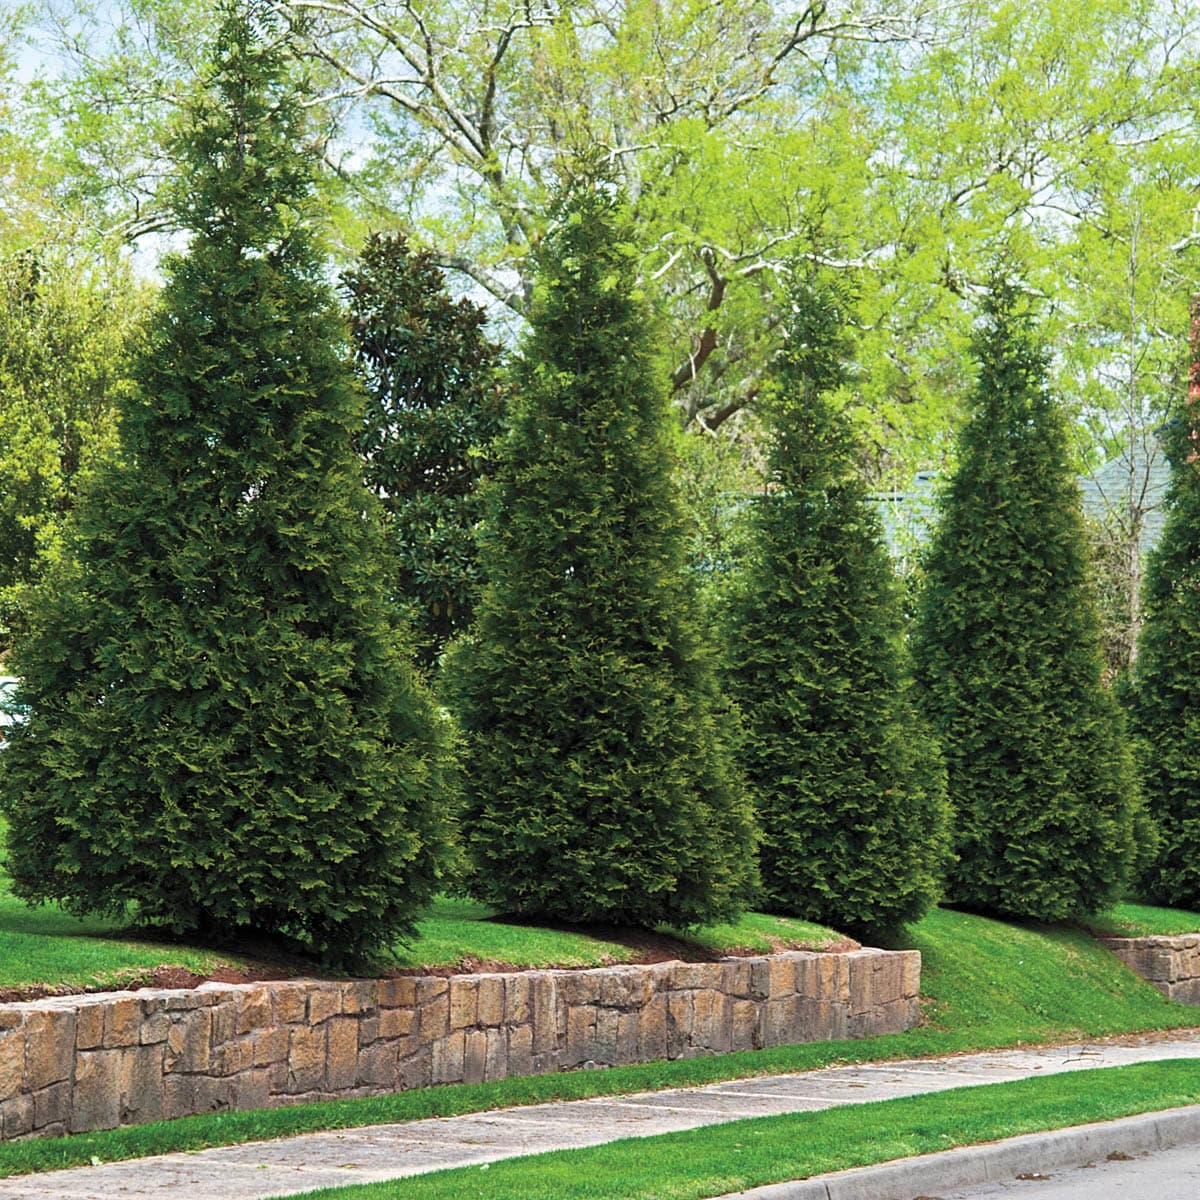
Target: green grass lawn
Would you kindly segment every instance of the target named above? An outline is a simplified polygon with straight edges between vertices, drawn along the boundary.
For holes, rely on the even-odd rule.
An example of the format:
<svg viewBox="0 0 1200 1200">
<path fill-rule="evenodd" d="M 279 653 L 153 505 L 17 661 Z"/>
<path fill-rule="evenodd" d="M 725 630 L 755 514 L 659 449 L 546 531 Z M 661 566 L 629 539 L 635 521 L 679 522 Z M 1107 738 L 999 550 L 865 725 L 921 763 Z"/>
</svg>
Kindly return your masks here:
<svg viewBox="0 0 1200 1200">
<path fill-rule="evenodd" d="M 447 1170 L 383 1183 L 349 1186 L 304 1193 L 295 1200 L 461 1200 L 474 1197 L 503 1200 L 700 1200 L 746 1189 L 993 1140 L 1200 1102 L 1200 1062 L 1176 1060 L 995 1084 L 815 1112 L 746 1120 L 684 1132 L 500 1161 L 487 1165 Z"/>
<path fill-rule="evenodd" d="M 31 910 L 11 895 L 0 876 L 0 988 L 117 986 L 162 965 L 181 966 L 201 975 L 221 964 L 253 969 L 251 960 L 166 941 L 149 941 L 123 936 L 118 923 L 97 919 L 79 920 L 51 906 Z M 638 951 L 611 939 L 568 929 L 558 930 L 492 920 L 490 910 L 471 901 L 439 898 L 419 925 L 420 940 L 397 950 L 395 964 L 403 968 L 455 966 L 471 960 L 528 967 L 584 967 L 632 961 Z M 840 939 L 837 933 L 805 922 L 751 913 L 735 925 L 724 925 L 687 933 L 665 930 L 704 955 L 736 949 L 768 951 L 784 947 L 821 948 Z"/>
<path fill-rule="evenodd" d="M 1170 936 L 1200 932 L 1200 918 L 1197 914 L 1179 910 L 1129 902 L 1116 905 L 1114 909 L 1082 923 L 1084 927 L 1100 936 L 1129 937 L 1160 935 Z"/>
<path fill-rule="evenodd" d="M 936 910 L 913 928 L 902 944 L 923 952 L 923 992 L 930 998 L 925 1025 L 907 1033 L 850 1041 L 815 1043 L 706 1058 L 508 1080 L 498 1083 L 431 1088 L 381 1097 L 257 1111 L 214 1114 L 65 1138 L 0 1144 L 0 1176 L 86 1163 L 94 1156 L 105 1161 L 332 1129 L 450 1115 L 504 1106 L 701 1084 L 722 1080 L 805 1070 L 837 1063 L 882 1060 L 1200 1025 L 1200 1011 L 1169 1003 L 1080 929 L 1007 924 L 950 910 Z"/>
</svg>

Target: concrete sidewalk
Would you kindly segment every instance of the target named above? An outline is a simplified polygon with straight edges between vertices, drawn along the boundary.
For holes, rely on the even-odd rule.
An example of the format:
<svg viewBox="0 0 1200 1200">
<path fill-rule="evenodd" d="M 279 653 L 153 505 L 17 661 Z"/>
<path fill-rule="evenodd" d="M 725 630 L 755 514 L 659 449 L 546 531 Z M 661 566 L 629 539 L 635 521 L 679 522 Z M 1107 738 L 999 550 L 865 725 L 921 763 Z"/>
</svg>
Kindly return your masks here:
<svg viewBox="0 0 1200 1200">
<path fill-rule="evenodd" d="M 1200 1058 L 1200 1031 L 1175 1035 L 826 1069 L 794 1075 L 744 1079 L 702 1087 L 580 1101 L 561 1102 L 455 1117 L 332 1132 L 0 1180 L 0 1200 L 160 1200 L 168 1195 L 196 1200 L 262 1200 L 323 1187 L 380 1181 L 449 1167 L 475 1165 L 530 1153 L 595 1145 L 623 1138 L 653 1135 L 753 1117 L 799 1112 L 1083 1069 L 1118 1066 L 1174 1058 Z"/>
</svg>

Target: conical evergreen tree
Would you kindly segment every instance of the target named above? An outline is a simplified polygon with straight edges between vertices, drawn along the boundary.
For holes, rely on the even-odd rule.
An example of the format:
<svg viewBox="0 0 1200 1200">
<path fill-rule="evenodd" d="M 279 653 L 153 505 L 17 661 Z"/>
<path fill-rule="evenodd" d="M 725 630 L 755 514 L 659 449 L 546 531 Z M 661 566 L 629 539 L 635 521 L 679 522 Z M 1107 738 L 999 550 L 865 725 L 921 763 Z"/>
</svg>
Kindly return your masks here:
<svg viewBox="0 0 1200 1200">
<path fill-rule="evenodd" d="M 1132 762 L 1120 712 L 1102 682 L 1100 629 L 1089 585 L 1079 489 L 1070 464 L 1066 418 L 1047 390 L 1045 358 L 1027 305 L 1012 286 L 998 282 L 990 295 L 977 345 L 980 373 L 959 447 L 959 464 L 942 503 L 941 521 L 929 552 L 914 651 L 925 704 L 945 754 L 950 799 L 956 810 L 955 851 L 948 889 L 950 900 L 976 910 L 1053 920 L 1094 912 L 1116 898 L 1130 875 L 1138 810 Z"/>
<path fill-rule="evenodd" d="M 465 846 L 474 863 L 473 892 L 504 910 L 582 921 L 690 924 L 730 916 L 739 910 L 753 871 L 752 820 L 723 743 L 714 660 L 704 646 L 692 587 L 685 572 L 685 533 L 671 466 L 668 407 L 651 354 L 649 313 L 635 289 L 635 251 L 627 239 L 623 206 L 594 184 L 580 183 L 569 190 L 547 235 L 510 433 L 502 443 L 480 557 L 486 579 L 474 636 L 450 651 L 442 671 L 465 734 Z"/>
<path fill-rule="evenodd" d="M 179 215 L 192 236 L 189 250 L 172 264 L 140 368 L 140 397 L 123 414 L 124 466 L 104 476 L 80 504 L 65 564 L 38 596 L 39 621 L 14 658 L 33 715 L 3 754 L 2 800 L 10 822 L 8 867 L 19 895 L 30 901 L 58 900 L 75 910 L 122 912 L 132 903 L 136 919 L 215 936 L 247 930 L 289 935 L 332 961 L 358 959 L 404 933 L 436 884 L 445 739 L 431 700 L 417 687 L 387 594 L 391 572 L 375 507 L 351 445 L 364 411 L 343 360 L 344 335 L 307 222 L 314 162 L 300 150 L 302 115 L 262 3 L 228 5 L 214 52 L 211 84 L 181 135 Z"/>
<path fill-rule="evenodd" d="M 759 858 L 765 907 L 865 934 L 884 931 L 920 917 L 938 899 L 948 843 L 945 783 L 937 748 L 915 711 L 903 645 L 899 595 L 878 519 L 856 466 L 853 438 L 831 395 L 845 380 L 844 297 L 829 283 L 800 280 L 792 289 L 785 346 L 777 365 L 776 390 L 764 407 L 772 488 L 756 500 L 751 517 L 747 561 L 733 588 L 729 606 L 728 691 L 744 713 L 739 762 L 752 789 L 762 838 Z"/>
<path fill-rule="evenodd" d="M 1136 736 L 1141 780 L 1151 816 L 1156 819 L 1161 835 L 1160 849 L 1145 874 L 1143 884 L 1149 895 L 1165 903 L 1193 909 L 1200 903 L 1200 315 L 1194 303 L 1191 374 L 1188 401 L 1180 405 L 1167 426 L 1166 440 L 1171 472 L 1163 533 L 1149 560 L 1143 597 L 1144 618 L 1132 680 L 1132 725 Z"/>
<path fill-rule="evenodd" d="M 383 504 L 399 561 L 398 592 L 414 622 L 419 660 L 427 670 L 434 667 L 450 636 L 469 627 L 480 582 L 474 528 L 481 516 L 478 487 L 491 466 L 491 447 L 501 432 L 505 406 L 498 376 L 499 348 L 485 337 L 486 313 L 468 300 L 452 301 L 430 253 L 413 250 L 402 235 L 369 238 L 355 268 L 342 277 L 349 300 L 354 357 L 368 394 L 367 418 L 359 443 L 369 485 Z"/>
</svg>

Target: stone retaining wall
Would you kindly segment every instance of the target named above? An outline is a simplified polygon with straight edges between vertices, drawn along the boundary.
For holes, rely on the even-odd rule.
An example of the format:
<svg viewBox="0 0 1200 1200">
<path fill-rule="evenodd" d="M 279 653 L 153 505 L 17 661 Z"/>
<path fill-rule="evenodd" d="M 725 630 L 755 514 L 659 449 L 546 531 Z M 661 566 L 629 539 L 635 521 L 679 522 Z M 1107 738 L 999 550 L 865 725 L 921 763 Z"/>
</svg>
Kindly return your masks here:
<svg viewBox="0 0 1200 1200">
<path fill-rule="evenodd" d="M 0 1006 L 0 1138 L 79 1132 L 218 1110 L 377 1094 L 441 1083 L 471 1083 L 580 1067 L 604 1066 L 901 1031 L 919 1022 L 920 954 L 864 949 L 839 955 L 798 952 L 717 962 L 344 982 L 295 981 L 249 985 L 206 984 L 195 990 L 152 990 L 67 997 Z"/>
<path fill-rule="evenodd" d="M 1102 945 L 1111 950 L 1136 973 L 1151 983 L 1166 995 L 1169 1000 L 1190 1005 L 1200 1005 L 1200 933 L 1177 936 L 1154 936 L 1134 938 L 1109 938 L 1099 939 Z"/>
</svg>

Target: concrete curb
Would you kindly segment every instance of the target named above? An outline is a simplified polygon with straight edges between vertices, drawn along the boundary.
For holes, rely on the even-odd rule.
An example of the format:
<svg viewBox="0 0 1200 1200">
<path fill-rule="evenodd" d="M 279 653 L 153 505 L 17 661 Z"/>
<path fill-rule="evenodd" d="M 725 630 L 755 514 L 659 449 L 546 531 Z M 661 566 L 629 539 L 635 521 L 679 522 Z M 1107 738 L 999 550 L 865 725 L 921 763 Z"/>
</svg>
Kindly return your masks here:
<svg viewBox="0 0 1200 1200">
<path fill-rule="evenodd" d="M 1009 1181 L 1024 1173 L 1043 1173 L 1082 1166 L 1114 1154 L 1141 1155 L 1200 1140 L 1200 1105 L 1017 1137 L 996 1143 L 956 1149 L 730 1194 L 725 1200 L 780 1200 L 916 1200 L 931 1193 Z"/>
</svg>

